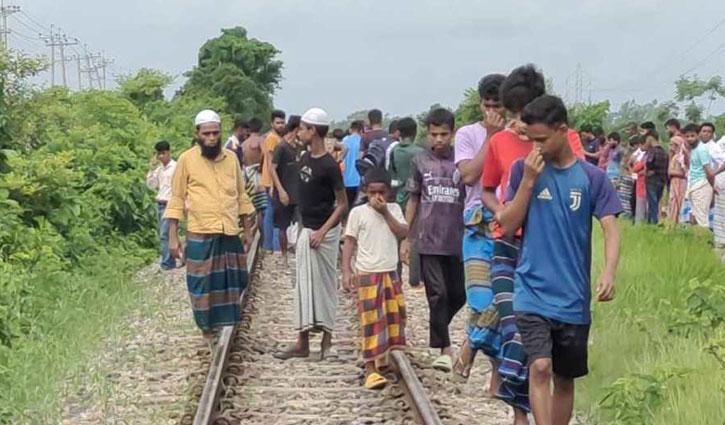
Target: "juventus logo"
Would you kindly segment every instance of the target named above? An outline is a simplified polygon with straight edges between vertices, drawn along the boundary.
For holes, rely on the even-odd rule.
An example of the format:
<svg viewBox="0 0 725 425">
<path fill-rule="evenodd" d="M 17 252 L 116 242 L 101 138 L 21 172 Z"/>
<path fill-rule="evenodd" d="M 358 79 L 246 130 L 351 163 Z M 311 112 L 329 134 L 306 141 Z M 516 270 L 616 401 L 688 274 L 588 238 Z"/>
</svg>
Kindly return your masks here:
<svg viewBox="0 0 725 425">
<path fill-rule="evenodd" d="M 570 191 L 570 196 L 571 202 L 570 207 L 571 211 L 577 211 L 580 209 L 581 205 L 582 194 L 580 190 L 578 189 L 574 189 Z"/>
</svg>

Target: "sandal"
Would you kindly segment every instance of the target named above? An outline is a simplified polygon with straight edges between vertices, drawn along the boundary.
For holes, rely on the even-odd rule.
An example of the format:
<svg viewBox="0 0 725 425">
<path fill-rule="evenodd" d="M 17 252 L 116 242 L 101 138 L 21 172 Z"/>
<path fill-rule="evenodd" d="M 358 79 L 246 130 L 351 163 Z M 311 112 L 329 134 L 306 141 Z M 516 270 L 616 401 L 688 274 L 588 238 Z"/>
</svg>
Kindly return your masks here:
<svg viewBox="0 0 725 425">
<path fill-rule="evenodd" d="M 451 356 L 447 355 L 441 355 L 433 362 L 432 367 L 437 370 L 448 373 L 450 373 L 452 369 L 452 360 Z"/>
<path fill-rule="evenodd" d="M 371 390 L 382 389 L 388 382 L 386 378 L 376 372 L 372 372 L 366 377 L 364 385 L 365 388 Z"/>
</svg>

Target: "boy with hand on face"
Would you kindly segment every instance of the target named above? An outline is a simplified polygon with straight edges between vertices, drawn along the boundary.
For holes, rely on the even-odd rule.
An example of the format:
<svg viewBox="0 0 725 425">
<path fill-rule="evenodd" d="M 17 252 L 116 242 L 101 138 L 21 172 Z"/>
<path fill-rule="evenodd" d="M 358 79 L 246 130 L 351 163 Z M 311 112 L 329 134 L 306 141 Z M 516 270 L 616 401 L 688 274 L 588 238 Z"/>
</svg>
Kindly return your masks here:
<svg viewBox="0 0 725 425">
<path fill-rule="evenodd" d="M 454 372 L 464 379 L 468 378 L 477 351 L 481 350 L 495 359 L 499 344 L 495 342 L 498 338 L 497 321 L 493 316 L 487 315 L 486 311 L 493 301 L 493 294 L 490 282 L 490 266 L 493 249 L 490 226 L 494 215 L 481 204 L 481 177 L 485 155 L 491 137 L 504 128 L 505 110 L 500 98 L 500 87 L 506 77 L 500 74 L 489 74 L 480 80 L 478 90 L 482 115 L 481 121 L 462 127 L 455 134 L 455 161 L 466 187 L 466 198 L 463 219 L 465 225 L 462 250 L 468 307 L 471 311 L 466 326 L 468 337 L 461 348 L 459 355 L 454 365 Z"/>
<path fill-rule="evenodd" d="M 515 274 L 514 308 L 516 321 L 529 362 L 529 395 L 536 425 L 566 425 L 570 422 L 574 398 L 574 379 L 588 374 L 587 359 L 588 336 L 591 320 L 591 285 L 590 281 L 592 216 L 599 220 L 604 233 L 605 261 L 603 272 L 598 284 L 596 296 L 599 301 L 610 301 L 614 296 L 614 283 L 619 254 L 619 233 L 615 218 L 623 209 L 612 185 L 603 170 L 575 157 L 567 139 L 567 109 L 559 98 L 546 95 L 534 100 L 523 109 L 522 118 L 534 147 L 525 160 L 518 160 L 512 166 L 509 185 L 505 197 L 506 206 L 496 215 L 503 234 L 511 235 L 522 227 L 523 231 L 520 255 Z"/>
<path fill-rule="evenodd" d="M 430 148 L 417 155 L 412 162 L 412 175 L 407 185 L 410 196 L 406 210 L 406 221 L 410 228 L 414 228 L 416 218 L 420 220 L 417 239 L 421 260 L 421 272 L 428 301 L 430 317 L 430 347 L 441 349 L 441 355 L 433 362 L 433 367 L 444 372 L 451 372 L 453 351 L 449 336 L 448 325 L 466 301 L 461 253 L 463 222 L 462 218 L 465 193 L 463 181 L 454 161 L 453 142 L 455 115 L 447 109 L 439 108 L 430 112 L 426 120 Z M 401 244 L 401 257 L 407 265 L 410 252 L 410 241 L 406 238 Z"/>
<path fill-rule="evenodd" d="M 387 382 L 386 378 L 375 369 L 375 360 L 385 360 L 391 350 L 406 346 L 405 333 L 406 310 L 400 277 L 397 272 L 398 256 L 398 238 L 406 237 L 408 230 L 402 210 L 397 203 L 388 203 L 391 181 L 387 171 L 380 167 L 373 167 L 364 176 L 365 185 L 363 189 L 368 202 L 352 209 L 349 215 L 345 232 L 345 242 L 342 254 L 343 284 L 346 289 L 357 289 L 363 330 L 362 345 L 362 354 L 365 365 L 365 389 L 379 389 L 385 386 Z M 357 248 L 355 264 L 356 274 L 352 268 L 352 257 Z"/>
</svg>

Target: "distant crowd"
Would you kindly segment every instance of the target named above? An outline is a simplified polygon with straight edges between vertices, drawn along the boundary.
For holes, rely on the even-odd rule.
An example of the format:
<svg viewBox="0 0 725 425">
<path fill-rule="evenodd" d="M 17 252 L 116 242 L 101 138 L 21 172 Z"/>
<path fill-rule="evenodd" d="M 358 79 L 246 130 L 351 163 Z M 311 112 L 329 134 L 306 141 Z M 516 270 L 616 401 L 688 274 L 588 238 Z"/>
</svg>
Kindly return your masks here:
<svg viewBox="0 0 725 425">
<path fill-rule="evenodd" d="M 711 228 L 714 234 L 714 243 L 718 247 L 725 245 L 725 155 L 725 135 L 716 141 L 716 128 L 712 122 L 682 124 L 678 119 L 672 118 L 663 123 L 668 137 L 664 138 L 656 131 L 655 123 L 649 121 L 639 124 L 632 122 L 625 127 L 625 142 L 617 131 L 605 136 L 601 126 L 584 126 L 580 130 L 587 160 L 605 171 L 617 189 L 624 208 L 624 216 L 633 218 L 636 222 L 659 223 L 662 217 L 666 218 L 669 228 L 688 223 Z M 666 200 L 661 201 L 666 192 Z"/>
</svg>

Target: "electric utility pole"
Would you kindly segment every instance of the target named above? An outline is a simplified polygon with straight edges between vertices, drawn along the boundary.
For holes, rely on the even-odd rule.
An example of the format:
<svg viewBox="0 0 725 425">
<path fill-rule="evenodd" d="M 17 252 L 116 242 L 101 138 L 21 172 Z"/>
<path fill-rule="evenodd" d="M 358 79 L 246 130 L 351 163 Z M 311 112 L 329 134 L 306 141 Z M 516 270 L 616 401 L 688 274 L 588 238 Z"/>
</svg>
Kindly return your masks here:
<svg viewBox="0 0 725 425">
<path fill-rule="evenodd" d="M 79 44 L 76 39 L 71 40 L 58 29 L 56 33 L 53 29 L 51 25 L 51 31 L 49 36 L 44 38 L 46 45 L 51 48 L 51 86 L 55 86 L 55 66 L 56 62 L 59 62 L 61 66 L 61 73 L 63 86 L 67 87 L 66 62 L 70 60 L 65 55 L 65 47 Z M 59 60 L 56 61 L 55 54 L 55 50 L 56 46 L 59 50 Z"/>
<path fill-rule="evenodd" d="M 5 50 L 9 49 L 8 48 L 8 35 L 10 32 L 7 22 L 7 17 L 11 15 L 20 11 L 20 6 L 5 6 L 4 0 L 0 0 L 0 39 Z"/>
<path fill-rule="evenodd" d="M 101 70 L 101 79 L 102 83 L 101 86 L 105 91 L 107 81 L 106 72 L 106 68 L 115 61 L 112 59 L 106 58 L 103 52 L 100 55 L 100 59 L 96 67 Z"/>
</svg>

